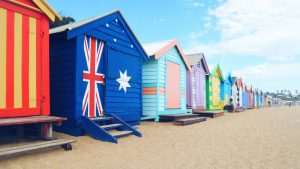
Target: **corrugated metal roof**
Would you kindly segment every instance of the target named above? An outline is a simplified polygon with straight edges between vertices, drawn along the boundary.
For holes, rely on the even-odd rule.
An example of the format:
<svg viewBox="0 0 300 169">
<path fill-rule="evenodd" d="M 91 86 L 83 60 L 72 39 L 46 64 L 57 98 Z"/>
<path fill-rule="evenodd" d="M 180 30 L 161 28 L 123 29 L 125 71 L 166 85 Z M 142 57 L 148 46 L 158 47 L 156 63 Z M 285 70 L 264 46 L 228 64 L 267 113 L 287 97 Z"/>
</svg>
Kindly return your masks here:
<svg viewBox="0 0 300 169">
<path fill-rule="evenodd" d="M 198 53 L 194 54 L 187 54 L 186 56 L 189 64 L 193 66 L 197 65 L 201 60 L 204 56 L 204 54 L 202 53 Z"/>
<path fill-rule="evenodd" d="M 117 10 L 113 11 L 112 11 L 102 15 L 100 15 L 96 17 L 91 18 L 76 22 L 65 25 L 50 29 L 50 34 L 53 34 L 63 32 L 67 30 L 71 30 L 86 24 L 102 18 L 109 15 L 114 13 L 119 11 Z"/>
<path fill-rule="evenodd" d="M 154 55 L 155 53 L 164 47 L 168 44 L 174 40 L 168 40 L 166 41 L 156 42 L 145 44 L 143 44 L 143 47 L 149 57 Z"/>
</svg>

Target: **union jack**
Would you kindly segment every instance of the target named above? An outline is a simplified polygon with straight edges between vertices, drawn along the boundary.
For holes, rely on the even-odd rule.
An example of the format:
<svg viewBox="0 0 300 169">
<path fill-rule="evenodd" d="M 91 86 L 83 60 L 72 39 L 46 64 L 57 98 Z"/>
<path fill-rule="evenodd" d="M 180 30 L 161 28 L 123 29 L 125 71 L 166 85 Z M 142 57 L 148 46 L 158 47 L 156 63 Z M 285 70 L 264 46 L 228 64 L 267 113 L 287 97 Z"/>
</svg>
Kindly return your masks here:
<svg viewBox="0 0 300 169">
<path fill-rule="evenodd" d="M 97 72 L 103 52 L 104 44 L 102 41 L 89 37 L 89 38 L 85 36 L 84 39 L 84 48 L 85 58 L 88 70 L 83 70 L 83 81 L 88 83 L 84 94 L 82 108 L 83 116 L 94 117 L 101 116 L 105 115 L 103 113 L 103 109 L 99 92 L 97 84 L 103 84 L 104 82 L 104 74 L 100 73 Z"/>
</svg>

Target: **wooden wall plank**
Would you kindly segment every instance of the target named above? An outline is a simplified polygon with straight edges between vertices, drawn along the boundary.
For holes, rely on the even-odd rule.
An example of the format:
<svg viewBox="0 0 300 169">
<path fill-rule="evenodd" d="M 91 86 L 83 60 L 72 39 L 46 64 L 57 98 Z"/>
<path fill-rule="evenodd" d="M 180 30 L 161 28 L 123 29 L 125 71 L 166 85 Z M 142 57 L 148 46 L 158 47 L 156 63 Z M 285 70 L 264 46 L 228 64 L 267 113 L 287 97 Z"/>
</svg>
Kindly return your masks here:
<svg viewBox="0 0 300 169">
<path fill-rule="evenodd" d="M 7 44 L 6 46 L 7 38 L 7 17 L 7 13 L 6 9 L 0 8 L 0 80 L 0 109 L 1 109 L 6 107 L 6 56 L 7 58 L 6 52 Z"/>
</svg>

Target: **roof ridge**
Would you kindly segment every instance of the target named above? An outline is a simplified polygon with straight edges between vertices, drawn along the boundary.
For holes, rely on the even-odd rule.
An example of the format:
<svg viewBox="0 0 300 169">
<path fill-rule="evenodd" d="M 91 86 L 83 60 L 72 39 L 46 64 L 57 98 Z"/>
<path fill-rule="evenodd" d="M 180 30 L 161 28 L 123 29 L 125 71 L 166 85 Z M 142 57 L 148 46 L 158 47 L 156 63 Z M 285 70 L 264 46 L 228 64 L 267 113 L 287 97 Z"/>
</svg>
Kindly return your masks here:
<svg viewBox="0 0 300 169">
<path fill-rule="evenodd" d="M 187 56 L 200 55 L 204 55 L 204 53 L 202 52 L 198 52 L 194 53 L 189 53 L 185 55 Z"/>
<path fill-rule="evenodd" d="M 159 41 L 147 43 L 143 44 L 143 46 L 157 44 L 164 43 L 171 42 L 177 39 L 171 39 L 169 40 Z"/>
</svg>

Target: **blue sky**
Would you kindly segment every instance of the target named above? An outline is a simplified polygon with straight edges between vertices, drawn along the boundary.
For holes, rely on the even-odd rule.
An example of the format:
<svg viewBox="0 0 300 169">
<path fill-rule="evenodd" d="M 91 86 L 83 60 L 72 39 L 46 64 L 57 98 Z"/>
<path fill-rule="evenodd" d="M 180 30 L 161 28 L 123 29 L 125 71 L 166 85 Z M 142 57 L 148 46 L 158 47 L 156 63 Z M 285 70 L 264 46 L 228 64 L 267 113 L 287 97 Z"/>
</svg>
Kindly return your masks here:
<svg viewBox="0 0 300 169">
<path fill-rule="evenodd" d="M 290 0 L 286 1 L 280 0 L 244 0 L 242 4 L 240 0 L 143 0 L 87 0 L 83 1 L 77 0 L 48 0 L 49 4 L 57 11 L 64 15 L 74 17 L 77 21 L 96 16 L 116 9 L 120 10 L 139 39 L 141 43 L 146 43 L 174 39 L 178 39 L 182 47 L 186 53 L 203 52 L 206 56 L 209 66 L 212 67 L 219 62 L 225 74 L 231 70 L 234 75 L 242 77 L 247 84 L 266 91 L 275 91 L 279 89 L 299 90 L 300 78 L 300 18 L 300 12 L 297 8 L 300 4 L 295 0 Z"/>
</svg>

